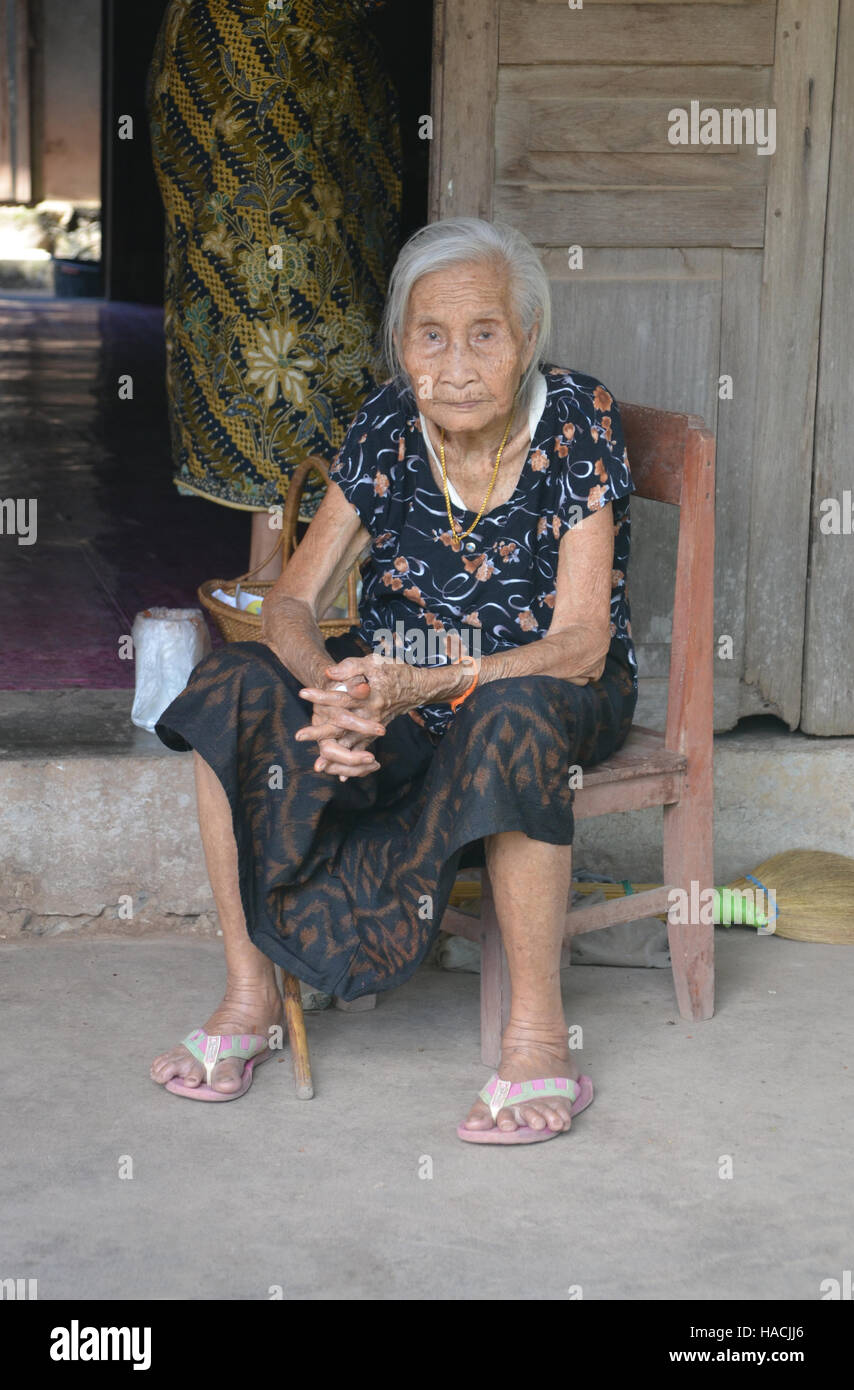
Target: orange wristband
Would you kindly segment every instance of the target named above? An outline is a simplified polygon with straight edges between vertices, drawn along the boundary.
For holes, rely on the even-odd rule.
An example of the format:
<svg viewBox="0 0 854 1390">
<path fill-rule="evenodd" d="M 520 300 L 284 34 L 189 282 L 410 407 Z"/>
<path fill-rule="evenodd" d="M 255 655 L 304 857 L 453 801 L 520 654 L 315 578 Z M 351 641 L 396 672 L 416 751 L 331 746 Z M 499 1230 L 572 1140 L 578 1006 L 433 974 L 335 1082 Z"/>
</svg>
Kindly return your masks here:
<svg viewBox="0 0 854 1390">
<path fill-rule="evenodd" d="M 457 708 L 461 705 L 474 690 L 478 684 L 479 676 L 479 667 L 475 662 L 475 671 L 474 678 L 470 686 L 463 692 L 449 702 L 452 710 L 456 712 Z M 461 664 L 463 658 L 461 656 L 457 664 Z"/>
</svg>

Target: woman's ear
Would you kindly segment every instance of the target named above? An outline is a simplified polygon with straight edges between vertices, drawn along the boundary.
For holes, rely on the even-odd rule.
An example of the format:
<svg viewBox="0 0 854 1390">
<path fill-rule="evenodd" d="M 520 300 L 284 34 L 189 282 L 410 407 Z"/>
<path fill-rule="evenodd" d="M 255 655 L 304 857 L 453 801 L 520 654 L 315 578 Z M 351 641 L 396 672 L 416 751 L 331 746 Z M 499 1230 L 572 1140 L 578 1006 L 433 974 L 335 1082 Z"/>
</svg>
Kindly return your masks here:
<svg viewBox="0 0 854 1390">
<path fill-rule="evenodd" d="M 540 323 L 538 318 L 529 330 L 525 336 L 525 341 L 522 354 L 522 375 L 526 371 L 532 360 L 539 339 Z"/>
</svg>

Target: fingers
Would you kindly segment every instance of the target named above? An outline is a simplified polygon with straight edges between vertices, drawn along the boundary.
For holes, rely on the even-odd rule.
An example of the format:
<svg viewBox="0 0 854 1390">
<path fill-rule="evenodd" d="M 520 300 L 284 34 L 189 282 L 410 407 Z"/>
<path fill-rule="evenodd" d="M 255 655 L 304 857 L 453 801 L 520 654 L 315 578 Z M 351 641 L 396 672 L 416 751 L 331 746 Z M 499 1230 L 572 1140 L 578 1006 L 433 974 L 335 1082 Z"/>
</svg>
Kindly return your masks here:
<svg viewBox="0 0 854 1390">
<path fill-rule="evenodd" d="M 322 704 L 334 707 L 349 707 L 351 697 L 349 691 L 324 690 L 316 687 L 304 687 L 298 693 L 300 698 L 315 704 Z"/>
<path fill-rule="evenodd" d="M 365 680 L 366 676 L 366 665 L 371 664 L 370 659 L 350 657 L 339 662 L 330 664 L 326 669 L 327 676 L 331 679 L 342 681 L 358 676 Z"/>
<path fill-rule="evenodd" d="M 377 716 L 369 707 L 369 698 L 373 693 L 368 685 L 358 688 L 356 694 L 351 691 L 325 691 L 312 687 L 305 688 L 299 692 L 301 697 L 314 705 L 315 716 L 319 713 L 329 718 L 351 713 L 357 718 L 364 718 L 376 720 Z"/>
<path fill-rule="evenodd" d="M 319 741 L 324 738 L 334 737 L 343 730 L 350 730 L 362 737 L 374 739 L 386 733 L 385 725 L 374 719 L 345 709 L 335 710 L 325 722 L 308 725 L 296 731 L 294 736 L 297 741 Z"/>
<path fill-rule="evenodd" d="M 363 749 L 351 748 L 331 738 L 323 740 L 320 746 L 321 754 L 314 765 L 316 771 L 339 776 L 363 776 L 379 769 L 380 764 L 372 753 Z"/>
<path fill-rule="evenodd" d="M 375 760 L 362 766 L 351 767 L 333 762 L 326 763 L 324 767 L 317 770 L 331 776 L 337 776 L 339 781 L 345 782 L 351 778 L 364 777 L 379 771 L 380 764 Z"/>
<path fill-rule="evenodd" d="M 368 776 L 378 771 L 380 764 L 375 762 L 362 768 L 342 770 L 338 767 L 334 765 L 329 766 L 326 771 L 329 775 L 336 776 L 340 782 L 345 782 L 353 778 L 360 778 Z"/>
<path fill-rule="evenodd" d="M 379 668 L 396 665 L 394 663 L 375 652 L 363 658 L 347 658 L 338 663 L 333 663 L 325 669 L 326 676 L 335 683 L 346 682 L 351 690 L 362 683 L 370 685 L 377 675 Z"/>
</svg>

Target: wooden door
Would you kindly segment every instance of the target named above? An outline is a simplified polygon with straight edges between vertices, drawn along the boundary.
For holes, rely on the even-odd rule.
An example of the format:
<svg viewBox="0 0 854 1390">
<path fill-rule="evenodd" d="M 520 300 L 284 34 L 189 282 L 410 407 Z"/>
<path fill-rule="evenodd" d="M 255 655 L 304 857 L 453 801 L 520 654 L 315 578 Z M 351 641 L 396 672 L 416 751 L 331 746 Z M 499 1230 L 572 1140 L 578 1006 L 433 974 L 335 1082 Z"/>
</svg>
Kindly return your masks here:
<svg viewBox="0 0 854 1390">
<path fill-rule="evenodd" d="M 506 219 L 523 230 L 540 249 L 552 283 L 557 324 L 551 358 L 559 363 L 598 375 L 617 397 L 673 410 L 698 412 L 717 435 L 716 729 L 731 728 L 742 714 L 774 712 L 793 728 L 799 724 L 804 654 L 813 440 L 829 153 L 839 0 L 437 0 L 431 216 L 469 214 Z M 642 675 L 663 677 L 667 672 L 676 520 L 639 500 L 633 503 L 633 558 L 629 586 Z M 729 124 L 718 143 L 674 144 L 672 112 L 715 109 Z M 746 117 L 738 124 L 723 111 L 754 113 L 753 143 Z M 769 153 L 772 108 L 776 123 L 773 153 Z"/>
</svg>

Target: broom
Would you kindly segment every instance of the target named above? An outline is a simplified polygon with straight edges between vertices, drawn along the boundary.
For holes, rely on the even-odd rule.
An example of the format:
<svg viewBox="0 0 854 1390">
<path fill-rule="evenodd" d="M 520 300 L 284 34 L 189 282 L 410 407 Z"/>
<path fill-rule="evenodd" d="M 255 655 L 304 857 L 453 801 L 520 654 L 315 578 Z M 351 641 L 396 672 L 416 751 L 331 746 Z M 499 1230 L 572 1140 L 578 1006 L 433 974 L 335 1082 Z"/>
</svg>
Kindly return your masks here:
<svg viewBox="0 0 854 1390">
<path fill-rule="evenodd" d="M 777 907 L 776 934 L 791 939 L 834 944 L 854 944 L 854 858 L 825 851 L 797 849 L 779 853 L 758 866 L 753 876 L 774 893 Z M 730 884 L 733 889 L 749 888 L 748 875 Z"/>
<path fill-rule="evenodd" d="M 825 851 L 789 850 L 762 862 L 752 874 L 747 874 L 724 887 L 716 888 L 713 919 L 716 925 L 747 925 L 766 927 L 769 915 L 774 933 L 785 938 L 835 944 L 854 944 L 854 859 Z M 631 883 L 627 880 L 620 883 L 572 882 L 572 891 L 584 894 L 599 892 L 607 899 L 647 890 L 660 885 L 649 883 Z M 479 882 L 458 881 L 452 890 L 451 901 L 456 906 L 473 905 L 480 895 Z M 756 901 L 763 906 L 758 911 L 751 899 L 740 896 L 744 893 L 757 894 Z M 654 914 L 666 921 L 666 913 Z"/>
</svg>

